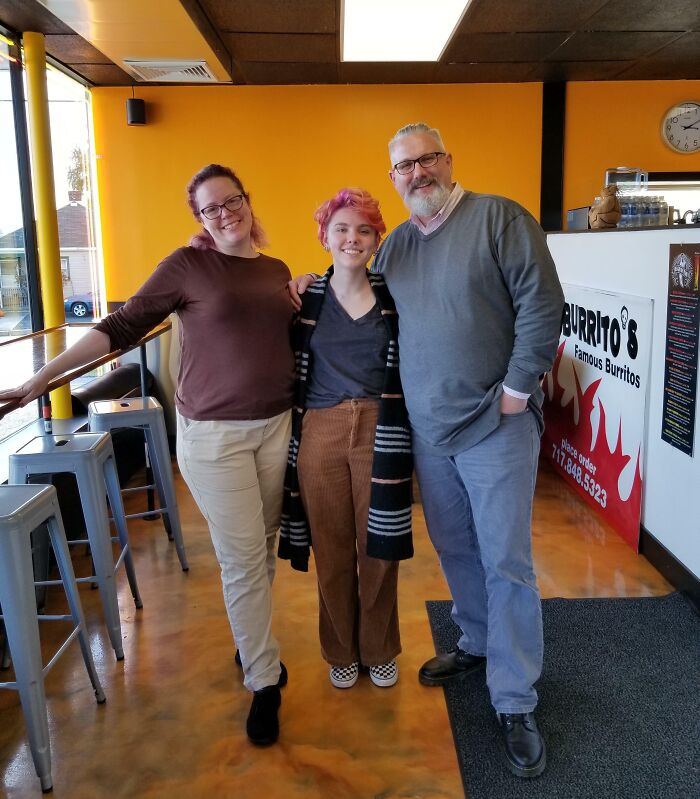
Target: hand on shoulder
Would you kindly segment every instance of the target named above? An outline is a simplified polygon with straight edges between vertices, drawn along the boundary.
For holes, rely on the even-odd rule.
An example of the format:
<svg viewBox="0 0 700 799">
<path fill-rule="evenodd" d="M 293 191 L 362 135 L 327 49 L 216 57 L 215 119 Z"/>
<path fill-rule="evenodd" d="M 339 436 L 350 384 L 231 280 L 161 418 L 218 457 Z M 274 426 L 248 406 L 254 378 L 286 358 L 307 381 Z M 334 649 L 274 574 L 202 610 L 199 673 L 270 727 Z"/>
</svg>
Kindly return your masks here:
<svg viewBox="0 0 700 799">
<path fill-rule="evenodd" d="M 287 286 L 291 301 L 296 311 L 301 310 L 301 296 L 311 284 L 320 277 L 314 273 L 307 273 L 307 274 L 294 278 L 288 282 Z"/>
</svg>

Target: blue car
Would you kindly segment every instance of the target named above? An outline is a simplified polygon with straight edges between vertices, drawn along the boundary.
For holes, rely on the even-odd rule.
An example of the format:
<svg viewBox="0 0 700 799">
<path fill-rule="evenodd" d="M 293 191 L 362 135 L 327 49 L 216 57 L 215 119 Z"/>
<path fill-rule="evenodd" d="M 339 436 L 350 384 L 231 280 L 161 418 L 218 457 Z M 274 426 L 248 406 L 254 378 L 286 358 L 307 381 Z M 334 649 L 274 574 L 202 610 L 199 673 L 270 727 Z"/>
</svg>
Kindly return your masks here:
<svg viewBox="0 0 700 799">
<path fill-rule="evenodd" d="M 77 319 L 81 320 L 93 317 L 94 309 L 93 294 L 91 293 L 73 295 L 64 299 L 64 307 L 66 315 L 71 315 Z"/>
</svg>

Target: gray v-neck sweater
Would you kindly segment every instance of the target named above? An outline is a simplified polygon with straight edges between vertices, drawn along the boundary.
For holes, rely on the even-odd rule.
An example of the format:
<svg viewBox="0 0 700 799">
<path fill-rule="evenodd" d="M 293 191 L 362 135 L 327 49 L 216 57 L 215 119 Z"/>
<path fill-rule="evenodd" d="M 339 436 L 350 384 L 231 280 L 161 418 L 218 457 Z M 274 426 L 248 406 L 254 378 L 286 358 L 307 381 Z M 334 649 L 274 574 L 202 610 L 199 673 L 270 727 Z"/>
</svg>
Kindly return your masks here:
<svg viewBox="0 0 700 799">
<path fill-rule="evenodd" d="M 395 301 L 399 316 L 402 382 L 414 437 L 414 449 L 417 453 L 452 455 L 475 445 L 499 425 L 502 386 L 530 394 L 529 406 L 542 426 L 540 376 L 552 366 L 559 338 L 563 294 L 543 231 L 533 217 L 517 203 L 502 197 L 468 192 L 440 228 L 425 236 L 412 222 L 404 222 L 387 237 L 374 261 L 373 270 L 382 273 Z"/>
</svg>

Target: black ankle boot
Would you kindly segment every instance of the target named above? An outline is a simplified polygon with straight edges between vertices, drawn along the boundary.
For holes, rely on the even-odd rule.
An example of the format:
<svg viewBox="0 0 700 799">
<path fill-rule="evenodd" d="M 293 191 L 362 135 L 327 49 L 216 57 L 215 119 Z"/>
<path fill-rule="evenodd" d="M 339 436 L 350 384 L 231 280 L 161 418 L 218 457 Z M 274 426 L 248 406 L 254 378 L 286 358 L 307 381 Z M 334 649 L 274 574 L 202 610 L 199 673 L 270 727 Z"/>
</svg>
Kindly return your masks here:
<svg viewBox="0 0 700 799">
<path fill-rule="evenodd" d="M 431 686 L 441 686 L 457 678 L 485 667 L 486 657 L 469 654 L 458 648 L 456 648 L 447 653 L 441 654 L 428 660 L 419 670 L 419 682 L 424 685 Z"/>
<path fill-rule="evenodd" d="M 260 746 L 270 745 L 277 741 L 279 734 L 278 710 L 281 704 L 280 688 L 276 685 L 272 685 L 254 692 L 251 706 L 246 725 L 247 734 L 251 742 Z"/>
<path fill-rule="evenodd" d="M 546 765 L 546 752 L 545 745 L 536 723 L 534 713 L 524 713 L 522 714 L 499 714 L 499 720 L 503 737 L 508 767 L 515 776 L 526 778 L 538 777 L 544 770 Z"/>
<path fill-rule="evenodd" d="M 280 675 L 279 680 L 277 684 L 279 688 L 286 686 L 288 681 L 288 673 L 284 663 L 280 660 Z M 235 661 L 238 667 L 242 667 L 242 663 L 239 650 L 236 648 Z"/>
</svg>

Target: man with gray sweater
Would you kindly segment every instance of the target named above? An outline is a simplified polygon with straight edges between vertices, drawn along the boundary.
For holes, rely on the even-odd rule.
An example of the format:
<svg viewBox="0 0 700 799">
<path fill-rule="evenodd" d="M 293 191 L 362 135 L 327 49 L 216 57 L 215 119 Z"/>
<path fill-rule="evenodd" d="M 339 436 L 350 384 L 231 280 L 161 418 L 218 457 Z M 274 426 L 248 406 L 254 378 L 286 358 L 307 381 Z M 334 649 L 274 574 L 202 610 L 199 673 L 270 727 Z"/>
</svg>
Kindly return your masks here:
<svg viewBox="0 0 700 799">
<path fill-rule="evenodd" d="M 485 666 L 488 689 L 503 733 L 508 766 L 519 777 L 536 777 L 546 765 L 546 750 L 534 718 L 543 652 L 541 606 L 531 558 L 531 512 L 543 419 L 541 377 L 552 365 L 558 343 L 563 295 L 541 227 L 523 207 L 505 198 L 466 191 L 452 181 L 452 159 L 438 131 L 420 122 L 400 129 L 389 143 L 392 182 L 412 215 L 385 240 L 372 268 L 383 274 L 396 304 L 400 322 L 401 376 L 412 428 L 416 469 L 428 530 L 453 597 L 453 618 L 463 632 L 456 650 L 428 660 L 418 674 L 423 685 L 439 685 Z"/>
</svg>

